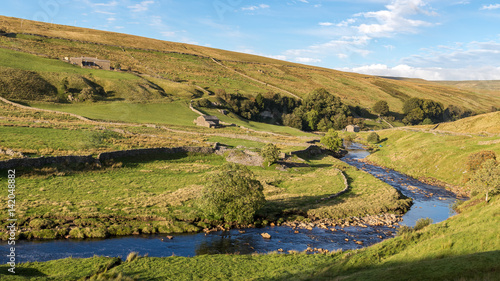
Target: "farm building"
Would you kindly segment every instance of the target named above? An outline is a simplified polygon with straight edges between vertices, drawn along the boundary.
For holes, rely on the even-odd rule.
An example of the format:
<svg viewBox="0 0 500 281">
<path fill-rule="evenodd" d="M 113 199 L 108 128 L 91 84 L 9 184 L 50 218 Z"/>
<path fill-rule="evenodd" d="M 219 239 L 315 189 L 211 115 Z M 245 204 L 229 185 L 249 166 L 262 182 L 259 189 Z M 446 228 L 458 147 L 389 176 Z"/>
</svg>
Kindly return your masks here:
<svg viewBox="0 0 500 281">
<path fill-rule="evenodd" d="M 360 131 L 360 127 L 357 125 L 348 125 L 345 130 L 348 132 L 356 132 L 356 133 Z"/>
<path fill-rule="evenodd" d="M 219 120 L 216 116 L 203 115 L 194 120 L 194 123 L 199 126 L 202 126 L 210 128 L 215 128 L 220 127 Z"/>
<path fill-rule="evenodd" d="M 85 57 L 81 56 L 83 57 L 73 57 L 69 58 L 69 62 L 75 65 L 77 65 L 81 67 L 92 68 L 96 68 L 106 70 L 111 70 L 110 61 L 108 60 L 103 60 L 95 58 L 89 57 Z"/>
</svg>

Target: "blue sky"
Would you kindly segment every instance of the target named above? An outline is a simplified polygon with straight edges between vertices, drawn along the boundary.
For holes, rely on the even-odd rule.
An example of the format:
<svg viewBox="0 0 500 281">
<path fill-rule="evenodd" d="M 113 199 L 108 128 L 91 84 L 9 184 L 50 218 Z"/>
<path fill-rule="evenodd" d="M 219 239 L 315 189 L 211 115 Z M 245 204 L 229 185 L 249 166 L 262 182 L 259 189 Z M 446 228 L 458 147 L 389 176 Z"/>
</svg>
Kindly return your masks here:
<svg viewBox="0 0 500 281">
<path fill-rule="evenodd" d="M 268 1 L 240 0 L 177 1 L 171 0 L 144 0 L 140 1 L 120 0 L 24 0 L 26 1 L 5 1 L 0 8 L 1 15 L 131 34 L 171 41 L 187 43 L 266 56 L 289 61 L 366 74 L 422 78 L 430 80 L 500 80 L 500 1 L 432 0 L 281 0 Z"/>
</svg>

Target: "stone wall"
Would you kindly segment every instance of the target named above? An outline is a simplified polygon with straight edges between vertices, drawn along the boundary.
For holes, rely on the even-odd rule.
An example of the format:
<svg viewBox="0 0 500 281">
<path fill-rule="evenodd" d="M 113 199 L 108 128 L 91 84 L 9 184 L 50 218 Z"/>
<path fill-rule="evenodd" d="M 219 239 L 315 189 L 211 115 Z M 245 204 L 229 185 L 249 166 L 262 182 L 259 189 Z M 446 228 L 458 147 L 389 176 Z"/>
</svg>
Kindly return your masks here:
<svg viewBox="0 0 500 281">
<path fill-rule="evenodd" d="M 0 170 L 14 169 L 25 168 L 40 168 L 48 166 L 59 165 L 66 165 L 64 166 L 72 165 L 89 164 L 98 163 L 98 160 L 89 155 L 90 156 L 60 156 L 50 157 L 28 158 L 20 158 L 12 159 L 4 161 L 0 161 Z"/>
<path fill-rule="evenodd" d="M 184 153 L 188 152 L 206 154 L 210 154 L 216 151 L 210 147 L 174 147 L 172 148 L 156 148 L 142 149 L 126 150 L 101 153 L 97 159 L 90 155 L 86 156 L 60 156 L 50 157 L 28 158 L 17 158 L 4 161 L 0 161 L 0 170 L 23 168 L 40 168 L 48 166 L 58 166 L 81 165 L 100 163 L 112 160 L 123 158 L 146 156 L 159 156 L 167 154 Z"/>
</svg>

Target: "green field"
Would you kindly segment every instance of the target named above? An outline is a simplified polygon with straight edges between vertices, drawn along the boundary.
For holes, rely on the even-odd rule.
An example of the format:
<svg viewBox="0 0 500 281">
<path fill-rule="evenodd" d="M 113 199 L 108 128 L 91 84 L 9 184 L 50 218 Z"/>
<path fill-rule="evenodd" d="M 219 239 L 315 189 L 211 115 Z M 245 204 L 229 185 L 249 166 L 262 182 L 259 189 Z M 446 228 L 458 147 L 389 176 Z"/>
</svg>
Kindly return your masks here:
<svg viewBox="0 0 500 281">
<path fill-rule="evenodd" d="M 139 103 L 114 102 L 93 104 L 89 103 L 65 105 L 51 104 L 46 103 L 42 104 L 32 104 L 33 107 L 60 111 L 74 113 L 92 119 L 99 120 L 116 121 L 136 123 L 149 123 L 164 124 L 184 126 L 195 126 L 193 122 L 199 115 L 190 110 L 187 101 L 176 101 L 168 103 L 151 103 L 147 104 Z"/>
<path fill-rule="evenodd" d="M 16 183 L 23 188 L 16 191 L 16 201 L 21 229 L 25 238 L 43 238 L 47 239 L 61 237 L 68 234 L 78 237 L 81 230 L 88 237 L 105 237 L 109 235 L 123 235 L 135 233 L 200 231 L 205 226 L 195 223 L 203 220 L 202 210 L 198 208 L 197 198 L 205 182 L 205 175 L 217 169 L 225 161 L 222 157 L 214 155 L 188 155 L 163 156 L 155 160 L 155 158 L 129 160 L 102 167 L 85 167 L 75 171 L 68 167 L 49 167 L 24 171 L 20 171 Z M 400 212 L 408 207 L 408 200 L 404 199 L 390 186 L 365 173 L 349 167 L 342 162 L 332 157 L 307 160 L 310 166 L 279 171 L 273 168 L 251 167 L 257 178 L 264 186 L 264 193 L 268 202 L 258 213 L 258 218 L 274 221 L 283 216 L 283 213 L 306 213 L 311 219 L 318 218 L 342 219 L 351 216 L 360 216 L 377 214 L 385 212 Z M 317 200 L 338 192 L 344 188 L 342 176 L 334 167 L 342 168 L 350 179 L 351 191 L 345 195 L 318 203 Z M 0 218 L 3 223 L 7 223 L 6 214 L 2 214 Z M 294 219 L 293 215 L 284 219 Z M 6 178 L 2 177 L 0 181 L 5 182 Z M 73 230 L 75 224 L 78 230 Z"/>
</svg>

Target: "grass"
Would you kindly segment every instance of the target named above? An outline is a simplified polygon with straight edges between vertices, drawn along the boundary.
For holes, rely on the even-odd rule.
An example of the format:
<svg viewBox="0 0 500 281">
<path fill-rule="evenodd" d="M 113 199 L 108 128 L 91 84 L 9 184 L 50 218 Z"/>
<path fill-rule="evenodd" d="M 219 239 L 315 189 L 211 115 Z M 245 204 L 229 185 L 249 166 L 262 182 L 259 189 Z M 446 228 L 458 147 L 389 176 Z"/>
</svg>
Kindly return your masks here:
<svg viewBox="0 0 500 281">
<path fill-rule="evenodd" d="M 34 276 L 44 280 L 56 278 L 64 273 L 67 280 L 73 280 L 87 276 L 91 272 L 95 272 L 94 277 L 105 268 L 110 267 L 108 271 L 100 276 L 130 278 L 145 280 L 167 280 L 275 280 L 497 280 L 499 276 L 500 238 L 497 229 L 500 198 L 496 196 L 487 204 L 476 198 L 462 205 L 460 209 L 461 213 L 447 220 L 411 233 L 393 238 L 360 250 L 310 255 L 303 253 L 285 255 L 277 253 L 249 255 L 203 255 L 190 258 L 178 257 L 155 258 L 139 257 L 130 262 L 117 263 L 111 258 L 96 257 L 89 259 L 68 259 L 39 263 L 29 263 L 18 265 L 19 276 L 4 275 L 5 280 L 24 280 Z"/>
<path fill-rule="evenodd" d="M 462 176 L 466 171 L 466 161 L 468 156 L 472 153 L 484 150 L 493 150 L 500 156 L 500 143 L 496 142 L 499 137 L 459 136 L 443 134 L 434 134 L 430 132 L 414 132 L 394 129 L 394 130 L 377 131 L 383 141 L 378 144 L 383 147 L 378 147 L 378 151 L 370 155 L 367 159 L 381 165 L 404 173 L 416 178 L 423 177 L 428 177 L 437 179 L 444 182 L 456 185 L 461 185 Z"/>
<path fill-rule="evenodd" d="M 483 135 L 493 134 L 500 135 L 500 111 L 491 113 L 475 116 L 462 119 L 454 122 L 444 123 L 439 124 L 437 130 L 443 131 L 447 131 L 459 133 L 472 134 L 485 134 Z M 425 128 L 431 127 L 435 127 L 433 126 L 429 126 Z"/>
<path fill-rule="evenodd" d="M 69 234 L 73 237 L 105 237 L 109 235 L 126 235 L 135 232 L 141 233 L 199 231 L 196 222 L 204 217 L 196 202 L 204 183 L 204 176 L 211 171 L 215 170 L 226 160 L 216 155 L 187 155 L 166 156 L 161 158 L 125 160 L 109 166 L 74 171 L 66 167 L 51 167 L 32 170 L 20 171 L 15 183 L 23 188 L 16 191 L 16 202 L 20 228 L 25 238 L 40 238 L 51 239 Z M 327 218 L 342 219 L 349 216 L 359 216 L 389 212 L 397 212 L 407 204 L 407 200 L 401 200 L 398 193 L 388 185 L 363 172 L 350 169 L 331 156 L 324 159 L 313 159 L 309 161 L 310 167 L 301 167 L 279 172 L 273 168 L 252 167 L 253 172 L 264 185 L 264 192 L 268 201 L 264 209 L 259 212 L 259 218 L 275 221 L 285 213 L 295 214 L 299 213 L 306 214 L 311 218 Z M 337 166 L 344 168 L 352 184 L 352 191 L 340 198 L 328 200 L 318 203 L 317 200 L 338 192 L 344 188 L 342 175 L 332 168 Z M 6 214 L 0 216 L 1 221 L 6 223 Z M 2 183 L 7 178 L 1 178 Z"/>
<path fill-rule="evenodd" d="M 193 122 L 199 115 L 191 111 L 186 101 L 177 101 L 168 103 L 149 103 L 145 104 L 141 103 L 114 102 L 106 103 L 96 103 L 98 104 L 87 103 L 66 105 L 50 104 L 31 104 L 34 107 L 73 113 L 92 119 L 114 121 L 141 123 L 152 123 L 185 126 L 195 126 Z"/>
</svg>

